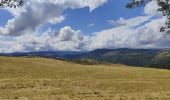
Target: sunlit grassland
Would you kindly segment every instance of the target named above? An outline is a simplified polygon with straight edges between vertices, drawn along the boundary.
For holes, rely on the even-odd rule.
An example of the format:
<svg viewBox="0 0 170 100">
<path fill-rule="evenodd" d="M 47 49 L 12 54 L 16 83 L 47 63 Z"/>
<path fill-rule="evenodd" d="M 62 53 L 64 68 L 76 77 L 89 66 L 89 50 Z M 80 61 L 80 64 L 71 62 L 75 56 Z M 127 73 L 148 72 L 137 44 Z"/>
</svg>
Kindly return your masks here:
<svg viewBox="0 0 170 100">
<path fill-rule="evenodd" d="M 132 67 L 121 65 L 81 65 L 68 62 L 51 59 L 41 58 L 26 58 L 4 57 L 0 57 L 0 100 L 7 99 L 14 100 L 12 99 L 29 100 L 170 100 L 170 71 L 168 70 L 157 69 L 145 68 Z"/>
</svg>

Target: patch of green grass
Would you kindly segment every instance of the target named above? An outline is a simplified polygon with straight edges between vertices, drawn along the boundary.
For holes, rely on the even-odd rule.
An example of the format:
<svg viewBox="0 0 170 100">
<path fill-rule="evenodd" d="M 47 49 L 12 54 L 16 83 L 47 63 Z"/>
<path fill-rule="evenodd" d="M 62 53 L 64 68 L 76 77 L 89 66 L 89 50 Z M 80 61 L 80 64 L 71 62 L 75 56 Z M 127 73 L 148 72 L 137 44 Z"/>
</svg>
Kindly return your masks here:
<svg viewBox="0 0 170 100">
<path fill-rule="evenodd" d="M 0 57 L 0 100 L 7 99 L 14 100 L 12 99 L 19 100 L 170 100 L 170 71 L 168 70 L 157 69 L 145 68 L 140 68 L 132 67 L 121 65 L 81 65 L 68 62 L 50 59 L 40 58 L 26 58 L 4 57 Z"/>
</svg>

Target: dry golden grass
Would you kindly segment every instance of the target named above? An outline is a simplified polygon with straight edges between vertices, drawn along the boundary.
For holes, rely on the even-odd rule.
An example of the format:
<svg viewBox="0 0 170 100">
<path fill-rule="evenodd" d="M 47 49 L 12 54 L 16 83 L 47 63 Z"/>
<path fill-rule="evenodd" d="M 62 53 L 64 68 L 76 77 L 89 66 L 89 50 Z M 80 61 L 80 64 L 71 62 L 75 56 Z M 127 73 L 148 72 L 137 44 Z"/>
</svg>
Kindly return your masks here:
<svg viewBox="0 0 170 100">
<path fill-rule="evenodd" d="M 145 68 L 130 67 L 122 65 L 80 65 L 62 61 L 50 59 L 40 58 L 24 58 L 4 57 L 0 57 L 0 100 L 60 100 L 170 100 L 170 71 L 168 70 Z"/>
</svg>

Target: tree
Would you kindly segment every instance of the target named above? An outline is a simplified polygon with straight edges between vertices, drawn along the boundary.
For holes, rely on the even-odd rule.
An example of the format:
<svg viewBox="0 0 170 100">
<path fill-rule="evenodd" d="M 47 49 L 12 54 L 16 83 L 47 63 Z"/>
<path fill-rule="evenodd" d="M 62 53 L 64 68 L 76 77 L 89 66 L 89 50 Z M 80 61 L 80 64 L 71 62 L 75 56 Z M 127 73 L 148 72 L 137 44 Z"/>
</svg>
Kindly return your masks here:
<svg viewBox="0 0 170 100">
<path fill-rule="evenodd" d="M 22 6 L 23 2 L 23 0 L 0 0 L 0 8 L 8 7 L 12 7 L 11 8 L 13 7 L 15 8 L 21 6 Z"/>
<path fill-rule="evenodd" d="M 155 1 L 158 5 L 158 11 L 162 12 L 163 16 L 166 16 L 167 18 L 167 22 L 166 20 L 165 26 L 164 26 L 160 28 L 160 32 L 164 32 L 167 31 L 165 32 L 170 33 L 170 0 L 131 0 L 126 6 L 126 7 L 131 9 L 132 8 L 143 6 L 145 6 L 148 2 Z"/>
</svg>

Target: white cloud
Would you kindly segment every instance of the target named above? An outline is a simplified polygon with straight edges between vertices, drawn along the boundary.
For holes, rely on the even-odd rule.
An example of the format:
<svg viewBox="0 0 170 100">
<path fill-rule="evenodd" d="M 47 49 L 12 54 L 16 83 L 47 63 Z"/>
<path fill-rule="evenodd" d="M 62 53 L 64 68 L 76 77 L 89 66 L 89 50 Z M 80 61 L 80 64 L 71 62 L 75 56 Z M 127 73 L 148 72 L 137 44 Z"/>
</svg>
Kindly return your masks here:
<svg viewBox="0 0 170 100">
<path fill-rule="evenodd" d="M 51 19 L 50 18 L 49 23 L 54 24 L 60 23 L 65 20 L 65 17 L 63 16 L 59 16 L 61 17 Z"/>
<path fill-rule="evenodd" d="M 88 27 L 92 27 L 95 26 L 95 23 L 92 23 L 88 24 Z"/>
<path fill-rule="evenodd" d="M 81 6 L 85 6 L 90 8 L 90 11 L 92 11 L 97 7 L 101 6 L 103 3 L 107 2 L 107 0 L 81 0 L 77 1 L 79 0 L 73 0 L 77 2 L 78 1 L 79 2 Z"/>
<path fill-rule="evenodd" d="M 80 30 L 74 31 L 71 27 L 67 26 L 64 27 L 57 32 L 54 32 L 50 30 L 40 35 L 41 36 L 31 33 L 33 34 L 27 34 L 15 37 L 7 36 L 0 36 L 0 52 L 15 52 L 30 51 L 34 51 L 55 50 L 77 50 L 75 51 L 91 50 L 101 48 L 169 48 L 170 46 L 170 36 L 169 36 L 165 33 L 163 33 L 159 32 L 160 27 L 165 24 L 164 23 L 166 19 L 166 18 L 157 19 L 153 19 L 147 16 L 140 16 L 142 17 L 138 17 L 129 19 L 122 21 L 123 25 L 111 28 L 111 29 L 100 31 L 102 32 L 97 32 L 92 36 L 85 36 Z M 139 22 L 135 22 L 137 21 L 137 18 Z M 130 23 L 132 24 L 127 24 Z"/>
<path fill-rule="evenodd" d="M 57 39 L 61 41 L 82 41 L 84 38 L 82 33 L 80 32 L 82 31 L 74 31 L 71 27 L 67 26 L 63 28 L 58 32 L 60 34 L 57 35 Z"/>
<path fill-rule="evenodd" d="M 107 23 L 113 26 L 116 26 L 117 24 L 118 23 L 114 20 L 107 20 Z"/>
<path fill-rule="evenodd" d="M 149 20 L 149 18 L 153 17 L 151 16 L 137 16 L 139 17 L 132 18 L 127 20 L 121 17 L 119 19 L 115 21 L 116 20 L 108 20 L 107 22 L 112 25 L 113 25 L 113 27 L 125 26 L 129 26 L 134 27 L 132 26 L 137 26 Z"/>
<path fill-rule="evenodd" d="M 166 18 L 156 19 L 152 19 L 151 17 L 145 16 L 140 16 L 142 17 L 137 17 L 126 20 L 124 20 L 118 22 L 125 23 L 123 25 L 106 30 L 96 33 L 96 35 L 91 38 L 90 37 L 89 49 L 92 50 L 98 48 L 166 48 L 170 47 L 170 45 L 168 44 L 170 41 L 170 37 L 165 33 L 163 33 L 159 32 L 161 26 L 164 25 Z"/>
<path fill-rule="evenodd" d="M 9 11 L 14 15 L 14 18 L 8 21 L 8 22 L 5 27 L 0 27 L 0 34 L 11 35 L 19 35 L 27 33 L 31 33 L 36 31 L 38 27 L 45 23 L 49 22 L 50 23 L 55 24 L 59 23 L 65 19 L 65 18 L 62 14 L 65 9 L 69 8 L 74 9 L 78 8 L 89 7 L 91 11 L 108 1 L 106 0 L 28 0 L 23 2 L 25 2 L 25 4 L 22 8 L 18 9 L 6 9 Z"/>
<path fill-rule="evenodd" d="M 162 15 L 161 12 L 156 11 L 158 10 L 158 6 L 157 2 L 153 0 L 154 1 L 152 1 L 147 4 L 146 5 L 144 8 L 144 13 L 147 15 Z"/>
<path fill-rule="evenodd" d="M 36 51 L 53 50 L 70 50 L 74 51 L 75 50 L 77 51 L 82 49 L 81 46 L 83 46 L 84 41 L 86 37 L 78 30 L 79 31 L 74 31 L 71 27 L 67 26 L 63 28 L 58 32 L 54 33 L 51 31 L 44 32 L 44 33 L 39 36 L 40 35 L 32 34 L 27 34 L 15 37 L 7 36 L 0 36 L 0 52 L 17 52 Z"/>
</svg>

